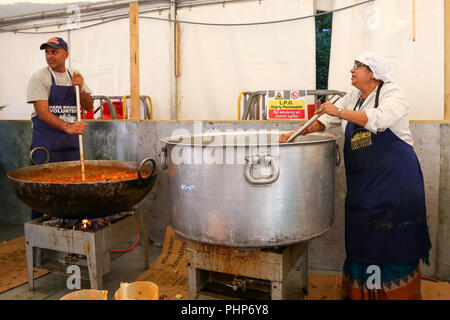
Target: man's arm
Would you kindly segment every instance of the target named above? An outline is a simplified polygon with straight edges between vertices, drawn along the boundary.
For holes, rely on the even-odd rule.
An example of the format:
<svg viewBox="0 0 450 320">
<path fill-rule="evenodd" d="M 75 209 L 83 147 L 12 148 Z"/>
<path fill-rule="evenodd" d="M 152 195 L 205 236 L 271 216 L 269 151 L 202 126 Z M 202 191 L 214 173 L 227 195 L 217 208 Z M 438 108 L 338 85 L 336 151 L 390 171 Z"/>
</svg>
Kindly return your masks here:
<svg viewBox="0 0 450 320">
<path fill-rule="evenodd" d="M 43 121 L 52 127 L 63 131 L 69 134 L 84 134 L 87 124 L 80 122 L 76 122 L 71 124 L 62 120 L 58 117 L 49 111 L 48 100 L 39 100 L 33 102 L 38 118 Z"/>
<path fill-rule="evenodd" d="M 81 90 L 80 93 L 80 104 L 84 109 L 88 111 L 92 110 L 93 106 L 93 100 L 90 94 Z"/>
</svg>

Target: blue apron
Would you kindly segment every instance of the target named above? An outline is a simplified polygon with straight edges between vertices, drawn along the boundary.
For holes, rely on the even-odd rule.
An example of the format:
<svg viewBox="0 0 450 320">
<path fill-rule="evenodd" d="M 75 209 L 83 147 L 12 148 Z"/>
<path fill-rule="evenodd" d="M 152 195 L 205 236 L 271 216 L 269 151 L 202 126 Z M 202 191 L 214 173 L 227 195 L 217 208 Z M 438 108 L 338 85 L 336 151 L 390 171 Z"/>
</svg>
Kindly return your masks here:
<svg viewBox="0 0 450 320">
<path fill-rule="evenodd" d="M 347 259 L 360 263 L 381 264 L 406 263 L 418 260 L 428 253 L 431 246 L 426 219 L 425 197 L 423 176 L 419 162 L 412 146 L 397 137 L 390 129 L 374 134 L 360 126 L 348 122 L 345 132 L 344 156 L 347 181 L 347 194 L 345 204 L 345 235 Z M 377 90 L 375 108 L 379 107 L 377 106 L 382 83 Z"/>
<path fill-rule="evenodd" d="M 36 147 L 44 147 L 50 152 L 50 162 L 55 162 L 79 160 L 79 142 L 78 135 L 72 135 L 50 126 L 44 122 L 36 115 L 32 119 L 33 126 L 32 149 Z M 52 73 L 52 84 L 50 88 L 50 94 L 48 99 L 49 111 L 67 122 L 74 122 L 77 116 L 76 99 L 76 95 L 73 86 L 59 86 L 55 84 L 55 79 Z M 33 153 L 33 159 L 36 163 L 41 164 L 45 162 L 46 155 L 45 152 L 39 150 Z M 69 77 L 71 78 L 70 72 Z"/>
<path fill-rule="evenodd" d="M 56 162 L 80 160 L 79 149 L 79 140 L 78 135 L 72 135 L 51 126 L 40 120 L 38 114 L 32 118 L 33 128 L 33 132 L 31 149 L 38 147 L 44 147 L 49 151 L 50 157 L 49 162 Z M 56 85 L 54 76 L 51 73 L 52 83 L 50 90 L 50 94 L 48 99 L 49 111 L 67 122 L 72 122 L 76 120 L 77 114 L 75 89 L 71 86 L 62 86 Z M 38 164 L 44 163 L 46 159 L 46 155 L 44 151 L 38 150 L 33 153 L 33 160 Z M 39 218 L 42 214 L 33 210 L 32 213 L 32 219 Z M 71 75 L 68 74 L 71 80 Z"/>
</svg>

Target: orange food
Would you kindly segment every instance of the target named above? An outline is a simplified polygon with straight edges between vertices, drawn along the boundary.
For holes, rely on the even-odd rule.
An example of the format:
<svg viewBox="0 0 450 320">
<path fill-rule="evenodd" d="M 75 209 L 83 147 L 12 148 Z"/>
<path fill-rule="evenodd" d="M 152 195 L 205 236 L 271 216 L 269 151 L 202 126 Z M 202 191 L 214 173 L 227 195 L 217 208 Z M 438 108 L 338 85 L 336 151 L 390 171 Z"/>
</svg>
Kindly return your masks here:
<svg viewBox="0 0 450 320">
<path fill-rule="evenodd" d="M 46 168 L 28 175 L 16 177 L 19 179 L 28 181 L 39 182 L 67 183 L 88 182 L 104 182 L 137 179 L 138 177 L 136 171 L 124 167 L 114 166 L 85 165 L 85 180 L 82 180 L 81 171 L 81 166 L 77 165 L 60 169 L 50 169 Z"/>
</svg>

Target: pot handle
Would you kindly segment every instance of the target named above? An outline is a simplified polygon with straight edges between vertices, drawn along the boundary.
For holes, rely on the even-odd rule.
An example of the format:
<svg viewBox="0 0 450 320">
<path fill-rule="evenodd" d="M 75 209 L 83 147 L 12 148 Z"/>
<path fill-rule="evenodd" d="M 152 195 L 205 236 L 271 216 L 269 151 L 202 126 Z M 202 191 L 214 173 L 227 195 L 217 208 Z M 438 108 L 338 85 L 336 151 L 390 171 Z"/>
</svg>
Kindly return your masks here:
<svg viewBox="0 0 450 320">
<path fill-rule="evenodd" d="M 339 148 L 339 146 L 340 145 L 336 144 L 336 167 L 338 167 L 340 165 L 341 161 L 341 156 Z"/>
<path fill-rule="evenodd" d="M 42 150 L 46 152 L 47 156 L 45 162 L 42 164 L 46 164 L 48 163 L 50 159 L 50 155 L 48 150 L 46 148 L 42 147 L 34 147 L 30 152 L 29 156 L 31 161 L 33 165 L 40 165 L 34 161 L 33 158 L 33 153 L 37 150 Z"/>
<path fill-rule="evenodd" d="M 261 156 L 255 155 L 256 156 L 246 158 L 246 164 L 244 170 L 244 174 L 246 179 L 249 183 L 257 185 L 270 184 L 275 182 L 279 177 L 280 172 L 279 167 L 275 159 L 268 155 Z M 272 173 L 270 177 L 266 178 L 257 178 L 253 177 L 253 172 L 252 168 L 259 164 L 265 166 L 269 165 L 272 169 Z"/>
<path fill-rule="evenodd" d="M 145 158 L 140 164 L 137 172 L 139 180 L 147 180 L 152 176 L 154 172 L 156 167 L 156 163 L 153 159 L 149 158 Z M 152 163 L 152 170 L 150 174 L 146 177 L 142 177 L 141 171 L 144 164 L 149 161 L 153 162 Z"/>
<path fill-rule="evenodd" d="M 161 149 L 160 155 L 161 159 L 160 162 L 161 166 L 163 169 L 167 169 L 168 168 L 167 161 L 167 145 Z"/>
</svg>

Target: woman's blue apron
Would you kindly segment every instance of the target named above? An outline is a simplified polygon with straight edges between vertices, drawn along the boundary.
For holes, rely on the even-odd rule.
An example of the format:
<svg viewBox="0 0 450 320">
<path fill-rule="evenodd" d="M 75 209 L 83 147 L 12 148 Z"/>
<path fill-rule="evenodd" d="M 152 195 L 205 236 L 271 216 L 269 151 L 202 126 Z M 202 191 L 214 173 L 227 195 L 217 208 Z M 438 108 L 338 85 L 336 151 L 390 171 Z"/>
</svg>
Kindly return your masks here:
<svg viewBox="0 0 450 320">
<path fill-rule="evenodd" d="M 345 132 L 344 156 L 347 181 L 347 194 L 345 204 L 345 235 L 347 259 L 361 263 L 382 264 L 403 263 L 415 261 L 426 255 L 431 247 L 426 219 L 426 213 L 424 183 L 422 172 L 416 155 L 412 146 L 397 137 L 390 129 L 374 134 L 360 126 L 348 122 Z M 377 90 L 375 108 L 379 107 L 377 106 L 382 83 Z"/>
<path fill-rule="evenodd" d="M 40 120 L 38 114 L 32 118 L 33 128 L 33 132 L 31 149 L 38 147 L 44 147 L 49 151 L 50 157 L 49 162 L 56 162 L 78 160 L 80 159 L 79 150 L 79 142 L 78 135 L 72 135 L 51 126 Z M 50 88 L 50 94 L 48 99 L 49 111 L 67 122 L 72 122 L 76 120 L 77 113 L 76 100 L 76 95 L 73 86 L 62 86 L 56 85 L 54 76 L 51 73 L 52 84 Z M 33 159 L 37 164 L 41 164 L 45 162 L 46 156 L 45 151 L 37 150 L 33 155 Z M 39 217 L 41 214 L 33 210 L 32 215 L 32 219 Z M 71 78 L 70 72 L 69 77 Z"/>
</svg>

